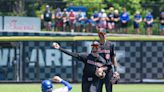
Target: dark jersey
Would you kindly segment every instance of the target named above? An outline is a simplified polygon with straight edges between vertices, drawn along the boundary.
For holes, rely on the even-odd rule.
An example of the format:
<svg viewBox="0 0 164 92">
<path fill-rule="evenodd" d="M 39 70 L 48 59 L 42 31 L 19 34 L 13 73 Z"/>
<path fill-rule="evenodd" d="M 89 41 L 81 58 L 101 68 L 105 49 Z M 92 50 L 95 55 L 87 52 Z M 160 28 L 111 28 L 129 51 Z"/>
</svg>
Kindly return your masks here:
<svg viewBox="0 0 164 92">
<path fill-rule="evenodd" d="M 97 77 L 95 74 L 96 68 L 99 67 L 103 66 L 105 64 L 101 63 L 106 61 L 101 57 L 97 56 L 99 57 L 96 57 L 91 54 L 90 53 L 87 57 L 87 61 L 84 66 L 83 73 L 85 77 Z"/>
<path fill-rule="evenodd" d="M 115 15 L 117 14 L 114 14 L 114 19 L 120 18 L 119 14 Z M 114 21 L 115 23 L 119 23 L 119 21 Z"/>
<path fill-rule="evenodd" d="M 76 53 L 67 51 L 61 48 L 59 50 L 65 53 L 66 54 L 67 54 L 79 60 L 80 61 L 82 61 L 85 65 L 84 64 L 83 75 L 85 77 L 97 77 L 95 74 L 96 69 L 97 67 L 101 67 L 104 66 L 105 63 L 102 62 L 105 62 L 105 59 L 100 56 L 93 56 L 92 54 L 82 53 Z"/>
<path fill-rule="evenodd" d="M 107 15 L 109 19 L 108 22 L 115 22 L 113 21 L 114 15 L 113 13 L 112 13 L 110 13 Z"/>
<path fill-rule="evenodd" d="M 108 41 L 104 43 L 105 44 L 100 45 L 100 51 L 99 52 L 100 56 L 101 56 L 107 61 L 105 62 L 107 65 L 111 65 L 112 63 L 111 59 L 112 61 L 111 56 L 112 58 L 115 54 L 114 49 L 114 45 L 110 42 Z"/>
<path fill-rule="evenodd" d="M 164 17 L 160 16 L 159 20 L 162 21 L 164 21 Z M 160 22 L 162 26 L 163 25 L 164 27 L 164 23 Z"/>
<path fill-rule="evenodd" d="M 49 11 L 45 11 L 44 14 L 44 20 L 47 21 L 47 22 L 52 20 L 52 13 Z"/>
</svg>

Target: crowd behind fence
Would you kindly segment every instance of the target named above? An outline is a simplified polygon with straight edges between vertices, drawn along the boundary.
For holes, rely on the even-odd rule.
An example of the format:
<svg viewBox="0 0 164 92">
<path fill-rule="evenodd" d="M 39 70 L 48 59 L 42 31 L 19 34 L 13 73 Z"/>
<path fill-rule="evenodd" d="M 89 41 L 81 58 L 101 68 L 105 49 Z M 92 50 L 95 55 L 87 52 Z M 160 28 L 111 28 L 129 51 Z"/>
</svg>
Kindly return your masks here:
<svg viewBox="0 0 164 92">
<path fill-rule="evenodd" d="M 109 33 L 123 33 L 128 34 L 126 33 L 135 34 L 139 34 L 156 35 L 160 34 L 163 35 L 164 29 L 164 13 L 162 10 L 161 12 L 158 19 L 155 19 L 151 12 L 146 12 L 148 13 L 144 16 L 141 15 L 141 12 L 137 11 L 133 11 L 136 13 L 134 15 L 130 15 L 124 6 L 122 9 L 122 11 L 119 11 L 113 7 L 111 7 L 109 8 L 109 12 L 107 13 L 105 9 L 101 9 L 101 11 L 99 11 L 95 10 L 93 14 L 90 16 L 88 16 L 86 11 L 82 11 L 81 9 L 71 9 L 69 10 L 66 8 L 63 9 L 57 8 L 55 12 L 51 12 L 50 10 L 50 6 L 48 5 L 47 4 L 45 12 L 41 15 L 42 23 L 42 30 L 58 32 L 97 32 L 101 30 L 105 30 Z"/>
</svg>

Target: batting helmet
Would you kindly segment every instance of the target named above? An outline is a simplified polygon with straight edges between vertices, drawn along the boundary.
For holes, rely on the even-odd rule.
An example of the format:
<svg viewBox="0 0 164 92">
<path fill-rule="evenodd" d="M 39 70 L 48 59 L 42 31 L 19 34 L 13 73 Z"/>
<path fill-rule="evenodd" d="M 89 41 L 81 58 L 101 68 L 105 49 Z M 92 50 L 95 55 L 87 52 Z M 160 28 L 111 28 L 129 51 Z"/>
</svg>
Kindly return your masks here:
<svg viewBox="0 0 164 92">
<path fill-rule="evenodd" d="M 52 92 L 52 90 L 53 86 L 51 81 L 49 80 L 46 80 L 42 81 L 41 88 L 42 86 L 42 92 Z"/>
</svg>

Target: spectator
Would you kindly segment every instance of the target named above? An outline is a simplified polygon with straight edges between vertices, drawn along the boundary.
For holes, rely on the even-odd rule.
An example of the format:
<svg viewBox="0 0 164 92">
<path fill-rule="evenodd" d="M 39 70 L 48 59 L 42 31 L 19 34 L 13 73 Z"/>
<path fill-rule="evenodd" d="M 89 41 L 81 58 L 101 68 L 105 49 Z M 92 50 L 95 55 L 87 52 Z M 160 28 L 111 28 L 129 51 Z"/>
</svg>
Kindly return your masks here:
<svg viewBox="0 0 164 92">
<path fill-rule="evenodd" d="M 129 14 L 127 12 L 125 7 L 121 8 L 123 9 L 123 11 L 120 16 L 121 26 L 123 30 L 124 33 L 128 33 L 128 28 Z"/>
<path fill-rule="evenodd" d="M 74 10 L 71 10 L 69 16 L 69 20 L 71 28 L 71 32 L 74 32 L 74 26 L 76 22 L 76 17 L 74 12 L 72 11 Z"/>
<path fill-rule="evenodd" d="M 141 33 L 140 32 L 140 28 L 139 30 L 140 25 L 139 27 L 140 24 L 142 20 L 142 16 L 141 16 L 139 11 L 138 10 L 134 16 L 134 24 L 133 22 L 134 28 L 137 34 Z"/>
<path fill-rule="evenodd" d="M 115 27 L 115 32 L 118 32 L 120 28 L 120 18 L 118 10 L 114 10 L 114 22 L 115 26 L 114 29 Z"/>
<path fill-rule="evenodd" d="M 164 35 L 164 12 L 161 12 L 160 19 L 159 17 L 160 25 L 160 31 L 161 29 L 160 35 Z"/>
<path fill-rule="evenodd" d="M 43 22 L 44 28 L 48 31 L 50 31 L 51 30 L 52 20 L 54 18 L 51 11 L 50 10 L 50 6 L 48 5 L 46 5 L 46 9 L 42 15 L 41 16 L 41 20 L 43 20 L 44 24 Z"/>
<path fill-rule="evenodd" d="M 148 12 L 144 19 L 146 30 L 147 35 L 152 35 L 152 31 L 153 23 L 154 20 L 152 14 L 149 12 Z"/>
<path fill-rule="evenodd" d="M 94 13 L 91 17 L 91 26 L 92 24 L 91 30 L 97 30 L 98 28 L 97 27 L 99 20 L 99 15 L 97 11 L 94 11 Z"/>
<path fill-rule="evenodd" d="M 56 18 L 56 25 L 57 31 L 61 31 L 63 26 L 63 22 L 62 17 L 63 16 L 60 8 L 58 8 L 57 7 L 55 16 Z"/>
<path fill-rule="evenodd" d="M 86 16 L 85 17 L 85 22 L 83 30 L 83 32 L 90 32 L 91 23 L 90 19 Z"/>
<path fill-rule="evenodd" d="M 107 16 L 108 28 L 109 32 L 112 33 L 112 31 L 114 28 L 114 12 L 113 14 L 114 8 L 112 7 L 110 7 L 109 10 L 110 11 Z"/>
<path fill-rule="evenodd" d="M 68 13 L 66 9 L 65 10 L 64 8 L 62 17 L 63 21 L 63 32 L 65 32 L 65 31 L 70 29 L 68 28 L 69 26 Z"/>
<path fill-rule="evenodd" d="M 78 32 L 80 32 L 82 25 L 84 25 L 84 16 L 82 14 L 81 10 L 79 10 L 76 16 L 76 27 Z"/>
<path fill-rule="evenodd" d="M 99 31 L 101 31 L 106 30 L 107 26 L 107 21 L 106 23 L 107 15 L 108 14 L 106 14 L 104 9 L 101 9 L 101 12 L 99 14 L 99 18 L 100 20 L 98 26 Z"/>
</svg>

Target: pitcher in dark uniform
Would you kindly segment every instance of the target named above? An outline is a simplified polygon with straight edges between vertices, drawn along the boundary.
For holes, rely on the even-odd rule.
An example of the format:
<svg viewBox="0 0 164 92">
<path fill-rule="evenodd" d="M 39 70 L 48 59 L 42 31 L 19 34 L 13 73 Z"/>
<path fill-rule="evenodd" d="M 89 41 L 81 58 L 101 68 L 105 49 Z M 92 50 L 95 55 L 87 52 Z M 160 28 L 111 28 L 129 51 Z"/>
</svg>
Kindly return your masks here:
<svg viewBox="0 0 164 92">
<path fill-rule="evenodd" d="M 82 79 L 82 92 L 98 92 L 98 88 L 99 80 L 100 78 L 104 78 L 105 77 L 105 73 L 103 71 L 104 69 L 102 68 L 103 64 L 102 62 L 105 62 L 105 59 L 101 57 L 98 53 L 99 47 L 99 43 L 97 42 L 93 42 L 92 46 L 92 50 L 90 54 L 86 53 L 76 53 L 67 51 L 60 47 L 58 43 L 53 43 L 53 47 L 56 49 L 58 49 L 63 52 L 79 60 L 80 62 L 81 60 L 84 64 L 83 74 Z"/>
</svg>

